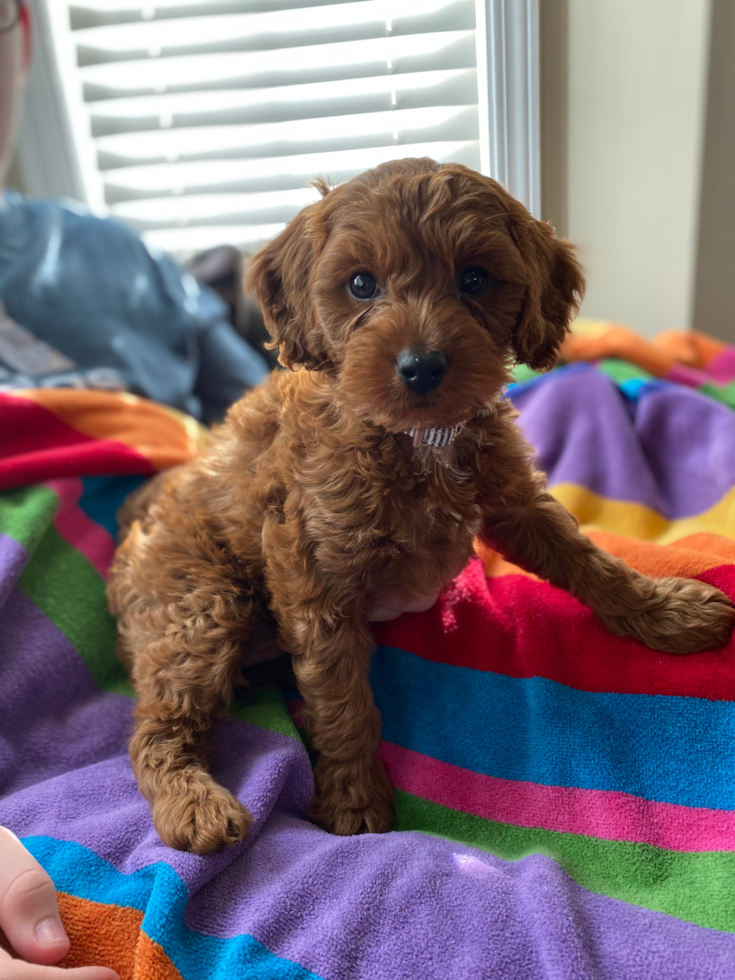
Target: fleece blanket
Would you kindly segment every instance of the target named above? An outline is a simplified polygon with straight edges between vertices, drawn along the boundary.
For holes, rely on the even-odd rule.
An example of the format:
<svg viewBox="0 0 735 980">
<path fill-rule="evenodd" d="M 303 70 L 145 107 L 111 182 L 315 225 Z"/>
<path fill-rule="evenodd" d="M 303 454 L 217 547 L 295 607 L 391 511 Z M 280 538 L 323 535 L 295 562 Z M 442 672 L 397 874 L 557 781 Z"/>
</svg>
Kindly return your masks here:
<svg viewBox="0 0 735 980">
<path fill-rule="evenodd" d="M 611 370 L 614 361 L 627 362 L 633 369 L 632 378 L 639 382 L 652 377 L 667 379 L 699 390 L 703 393 L 735 408 L 735 348 L 716 338 L 694 331 L 667 330 L 660 333 L 653 339 L 644 338 L 628 327 L 620 324 L 588 318 L 577 318 L 562 347 L 561 359 L 566 362 L 606 360 Z"/>
<path fill-rule="evenodd" d="M 230 851 L 204 858 L 169 850 L 158 839 L 126 758 L 133 695 L 113 653 L 114 625 L 105 610 L 104 581 L 113 548 L 114 511 L 127 492 L 153 471 L 194 455 L 202 433 L 182 416 L 128 396 L 32 391 L 0 397 L 0 640 L 0 822 L 13 829 L 53 876 L 72 946 L 67 964 L 109 964 L 124 978 L 187 980 L 475 980 L 711 980 L 735 977 L 735 647 L 678 659 L 607 634 L 579 602 L 488 552 L 477 556 L 430 610 L 383 625 L 377 633 L 372 685 L 384 722 L 381 752 L 397 788 L 397 829 L 391 834 L 338 839 L 309 824 L 304 814 L 313 787 L 309 756 L 299 733 L 297 699 L 271 687 L 244 694 L 215 729 L 213 771 L 256 815 L 250 838 Z M 735 596 L 735 414 L 725 403 L 693 387 L 655 378 L 631 362 L 576 363 L 519 383 L 509 392 L 554 492 L 598 542 L 645 573 L 697 576 Z"/>
</svg>

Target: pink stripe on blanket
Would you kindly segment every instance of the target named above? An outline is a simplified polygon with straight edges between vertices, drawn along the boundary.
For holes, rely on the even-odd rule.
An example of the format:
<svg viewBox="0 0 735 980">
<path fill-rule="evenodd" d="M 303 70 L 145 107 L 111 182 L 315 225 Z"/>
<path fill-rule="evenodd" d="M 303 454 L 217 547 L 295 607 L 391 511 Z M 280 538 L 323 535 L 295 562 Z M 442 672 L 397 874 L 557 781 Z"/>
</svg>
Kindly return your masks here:
<svg viewBox="0 0 735 980">
<path fill-rule="evenodd" d="M 59 497 L 59 506 L 54 522 L 57 531 L 69 544 L 84 555 L 102 577 L 106 580 L 115 550 L 115 542 L 109 532 L 90 518 L 78 505 L 83 492 L 83 484 L 81 479 L 69 477 L 48 480 L 44 484 Z"/>
<path fill-rule="evenodd" d="M 676 364 L 665 374 L 664 379 L 669 381 L 695 388 L 697 388 L 706 383 L 712 383 L 713 379 L 707 372 L 681 364 Z"/>
<path fill-rule="evenodd" d="M 379 751 L 396 788 L 446 807 L 502 823 L 621 841 L 638 842 L 672 850 L 697 852 L 735 849 L 735 812 L 690 807 L 653 801 L 620 792 L 582 789 L 508 780 L 484 775 L 424 755 L 384 741 Z"/>
<path fill-rule="evenodd" d="M 727 384 L 735 380 L 735 350 L 731 347 L 726 347 L 709 362 L 706 367 L 706 372 L 717 384 Z"/>
</svg>

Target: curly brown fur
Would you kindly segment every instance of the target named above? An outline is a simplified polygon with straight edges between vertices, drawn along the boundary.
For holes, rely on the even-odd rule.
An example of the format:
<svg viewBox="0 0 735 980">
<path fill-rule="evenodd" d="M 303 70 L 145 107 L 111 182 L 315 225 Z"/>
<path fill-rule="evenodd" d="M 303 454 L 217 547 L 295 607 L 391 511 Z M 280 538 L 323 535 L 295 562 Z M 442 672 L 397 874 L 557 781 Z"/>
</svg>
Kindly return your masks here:
<svg viewBox="0 0 735 980">
<path fill-rule="evenodd" d="M 414 600 L 448 583 L 468 561 L 476 534 L 514 561 L 587 602 L 609 629 L 673 653 L 718 646 L 729 636 L 735 612 L 721 592 L 695 581 L 645 579 L 593 545 L 563 508 L 546 493 L 502 391 L 515 358 L 538 368 L 551 364 L 584 287 L 572 250 L 495 183 L 460 166 L 410 160 L 384 165 L 330 192 L 303 212 L 255 258 L 250 276 L 284 364 L 299 371 L 280 372 L 233 407 L 205 457 L 161 477 L 128 507 L 129 531 L 115 558 L 107 594 L 118 619 L 121 655 L 130 664 L 139 699 L 130 751 L 141 791 L 151 802 L 155 824 L 164 842 L 201 853 L 234 843 L 246 834 L 251 818 L 244 806 L 213 780 L 208 770 L 207 733 L 252 653 L 252 636 L 273 615 L 278 622 L 282 647 L 291 653 L 313 747 L 318 753 L 312 816 L 339 835 L 390 828 L 393 790 L 377 755 L 381 725 L 368 680 L 371 641 L 366 614 L 372 596 L 389 586 Z M 439 387 L 420 395 L 411 392 L 396 371 L 396 356 L 405 348 L 444 351 L 449 370 Z M 443 450 L 415 450 L 404 430 L 420 425 L 449 425 L 467 423 L 456 442 Z M 457 274 L 466 266 L 485 268 L 491 284 L 475 298 L 458 291 Z M 381 292 L 371 301 L 354 300 L 347 287 L 350 277 L 360 271 L 374 274 Z"/>
</svg>

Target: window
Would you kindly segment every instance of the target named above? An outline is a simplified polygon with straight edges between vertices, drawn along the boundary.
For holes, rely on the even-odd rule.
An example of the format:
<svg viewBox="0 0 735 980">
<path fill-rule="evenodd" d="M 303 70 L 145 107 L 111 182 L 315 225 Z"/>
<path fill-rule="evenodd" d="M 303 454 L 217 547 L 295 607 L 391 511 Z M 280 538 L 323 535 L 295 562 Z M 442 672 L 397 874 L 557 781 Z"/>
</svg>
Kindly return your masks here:
<svg viewBox="0 0 735 980">
<path fill-rule="evenodd" d="M 535 0 L 156 0 L 36 0 L 39 57 L 34 73 L 19 152 L 30 192 L 67 193 L 138 228 L 149 243 L 179 255 L 226 242 L 250 249 L 279 231 L 316 193 L 307 183 L 318 174 L 335 184 L 388 159 L 427 155 L 441 161 L 456 161 L 499 178 L 532 207 L 537 153 L 537 83 L 529 72 L 538 17 Z M 56 92 L 56 138 L 64 153 L 48 148 L 52 92 Z M 520 76 L 526 94 L 513 112 L 508 110 Z M 513 188 L 512 167 L 525 187 Z"/>
</svg>

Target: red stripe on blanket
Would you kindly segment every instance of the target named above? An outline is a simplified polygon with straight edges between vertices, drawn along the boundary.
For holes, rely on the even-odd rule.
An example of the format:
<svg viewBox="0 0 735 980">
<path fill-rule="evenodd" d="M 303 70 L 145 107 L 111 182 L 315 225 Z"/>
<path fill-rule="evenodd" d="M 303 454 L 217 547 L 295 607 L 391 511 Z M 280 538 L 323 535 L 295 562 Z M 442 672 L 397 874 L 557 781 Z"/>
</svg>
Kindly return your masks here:
<svg viewBox="0 0 735 980">
<path fill-rule="evenodd" d="M 4 421 L 0 433 L 0 491 L 60 477 L 124 474 L 151 474 L 155 470 L 148 459 L 126 445 L 110 440 L 97 440 L 80 433 L 57 419 L 53 413 L 29 400 L 0 394 L 0 412 Z"/>
<path fill-rule="evenodd" d="M 489 580 L 480 561 L 474 559 L 440 598 L 434 608 L 423 614 L 408 614 L 374 629 L 377 643 L 397 647 L 429 660 L 522 678 L 541 676 L 585 691 L 673 695 L 735 701 L 735 641 L 720 650 L 682 657 L 650 650 L 638 641 L 613 636 L 599 624 L 589 609 L 563 591 L 523 575 L 507 575 Z M 698 577 L 735 597 L 735 566 L 730 565 L 708 570 Z"/>
<path fill-rule="evenodd" d="M 621 792 L 584 789 L 517 781 L 492 777 L 456 766 L 388 742 L 380 745 L 380 755 L 396 788 L 451 809 L 506 824 L 595 837 L 602 839 L 644 843 L 671 850 L 697 852 L 735 849 L 735 812 L 691 807 L 653 801 Z"/>
</svg>

